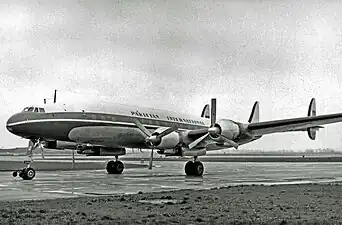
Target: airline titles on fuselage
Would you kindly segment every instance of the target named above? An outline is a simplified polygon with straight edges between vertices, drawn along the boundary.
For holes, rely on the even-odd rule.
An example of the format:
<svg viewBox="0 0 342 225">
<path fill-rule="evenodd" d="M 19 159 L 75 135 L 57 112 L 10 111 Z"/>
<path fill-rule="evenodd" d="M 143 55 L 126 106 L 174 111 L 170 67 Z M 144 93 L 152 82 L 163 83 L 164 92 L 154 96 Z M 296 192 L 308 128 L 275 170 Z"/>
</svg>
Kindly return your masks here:
<svg viewBox="0 0 342 225">
<path fill-rule="evenodd" d="M 173 117 L 167 116 L 167 120 L 171 121 L 180 122 L 184 122 L 188 123 L 201 125 L 205 125 L 205 123 L 204 122 L 190 119 L 186 119 L 177 117 Z M 144 113 L 137 111 L 131 111 L 131 115 L 133 116 L 137 116 L 141 117 L 150 118 L 159 119 L 160 117 L 159 115 L 150 113 Z"/>
</svg>

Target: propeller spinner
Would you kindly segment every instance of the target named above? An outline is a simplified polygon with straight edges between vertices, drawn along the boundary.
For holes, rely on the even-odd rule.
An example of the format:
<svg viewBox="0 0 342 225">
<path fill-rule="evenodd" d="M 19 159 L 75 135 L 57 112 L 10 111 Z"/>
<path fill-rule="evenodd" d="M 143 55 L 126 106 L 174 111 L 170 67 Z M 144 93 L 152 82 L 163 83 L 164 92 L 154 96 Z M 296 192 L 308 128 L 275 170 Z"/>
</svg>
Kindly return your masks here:
<svg viewBox="0 0 342 225">
<path fill-rule="evenodd" d="M 142 131 L 145 136 L 145 142 L 150 144 L 151 146 L 151 152 L 148 169 L 152 169 L 153 155 L 153 151 L 156 145 L 158 145 L 161 143 L 162 137 L 163 137 L 173 132 L 178 129 L 175 127 L 171 127 L 165 130 L 159 134 L 154 134 L 152 135 L 149 130 L 148 130 L 141 124 L 139 120 L 135 119 L 133 121 L 138 128 Z"/>
<path fill-rule="evenodd" d="M 227 143 L 232 146 L 236 149 L 238 148 L 238 144 L 235 142 L 226 137 L 221 134 L 222 132 L 220 127 L 216 122 L 216 99 L 214 98 L 212 99 L 211 100 L 211 112 L 210 116 L 211 122 L 211 126 L 207 129 L 207 133 L 201 137 L 189 144 L 189 149 L 191 149 L 195 147 L 196 146 L 209 135 L 216 138 L 217 137 L 224 141 L 226 143 Z"/>
</svg>

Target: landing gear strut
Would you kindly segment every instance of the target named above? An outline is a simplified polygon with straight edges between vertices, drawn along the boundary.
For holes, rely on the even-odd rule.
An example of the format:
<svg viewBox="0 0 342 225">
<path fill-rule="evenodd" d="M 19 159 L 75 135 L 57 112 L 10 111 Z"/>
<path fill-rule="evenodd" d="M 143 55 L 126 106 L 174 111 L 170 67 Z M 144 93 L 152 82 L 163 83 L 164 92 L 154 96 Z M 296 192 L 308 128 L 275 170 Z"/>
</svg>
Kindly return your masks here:
<svg viewBox="0 0 342 225">
<path fill-rule="evenodd" d="M 106 169 L 109 175 L 110 174 L 121 174 L 123 172 L 124 168 L 124 164 L 120 161 L 118 160 L 118 156 L 115 156 L 115 161 L 112 160 L 107 163 Z"/>
<path fill-rule="evenodd" d="M 39 145 L 42 151 L 42 157 L 44 160 L 43 149 L 42 144 L 41 146 L 42 140 L 40 139 L 33 139 L 29 141 L 29 146 L 28 146 L 26 155 L 27 155 L 29 159 L 28 161 L 24 161 L 24 164 L 26 164 L 26 167 L 13 171 L 12 175 L 14 176 L 12 177 L 16 177 L 18 176 L 25 180 L 31 180 L 35 177 L 36 173 L 34 169 L 31 167 L 31 163 L 33 162 L 32 156 L 33 150 L 35 150 Z"/>
<path fill-rule="evenodd" d="M 17 177 L 18 176 L 25 180 L 32 180 L 35 176 L 36 173 L 34 169 L 30 167 L 30 162 L 24 162 L 27 163 L 27 166 L 21 169 L 12 172 L 13 177 Z"/>
<path fill-rule="evenodd" d="M 203 172 L 204 172 L 204 168 L 203 164 L 199 161 L 197 161 L 197 156 L 195 156 L 194 159 L 194 161 L 188 161 L 185 166 L 185 171 L 186 175 L 193 176 L 202 176 Z"/>
</svg>

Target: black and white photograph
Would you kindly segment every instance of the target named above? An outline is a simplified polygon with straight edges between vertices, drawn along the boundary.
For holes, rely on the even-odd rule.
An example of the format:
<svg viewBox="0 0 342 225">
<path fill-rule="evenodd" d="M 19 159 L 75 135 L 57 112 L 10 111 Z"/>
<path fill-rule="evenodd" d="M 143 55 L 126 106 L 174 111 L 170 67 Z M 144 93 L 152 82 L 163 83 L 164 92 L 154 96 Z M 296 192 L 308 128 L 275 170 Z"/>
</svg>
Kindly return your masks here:
<svg viewBox="0 0 342 225">
<path fill-rule="evenodd" d="M 0 225 L 44 224 L 214 224 L 288 225 L 293 224 L 342 224 L 342 2 L 335 0 L 208 0 L 168 1 L 146 0 L 0 0 Z"/>
</svg>

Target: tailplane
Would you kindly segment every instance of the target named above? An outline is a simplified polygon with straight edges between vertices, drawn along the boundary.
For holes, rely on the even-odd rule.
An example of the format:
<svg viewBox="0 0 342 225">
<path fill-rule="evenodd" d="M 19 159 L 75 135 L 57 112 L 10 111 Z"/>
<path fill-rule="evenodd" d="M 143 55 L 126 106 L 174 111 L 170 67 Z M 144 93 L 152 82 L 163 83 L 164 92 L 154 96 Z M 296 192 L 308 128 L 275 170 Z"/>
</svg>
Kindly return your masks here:
<svg viewBox="0 0 342 225">
<path fill-rule="evenodd" d="M 259 103 L 260 102 L 256 101 L 253 106 L 248 122 L 250 123 L 254 123 L 259 122 Z"/>
</svg>

